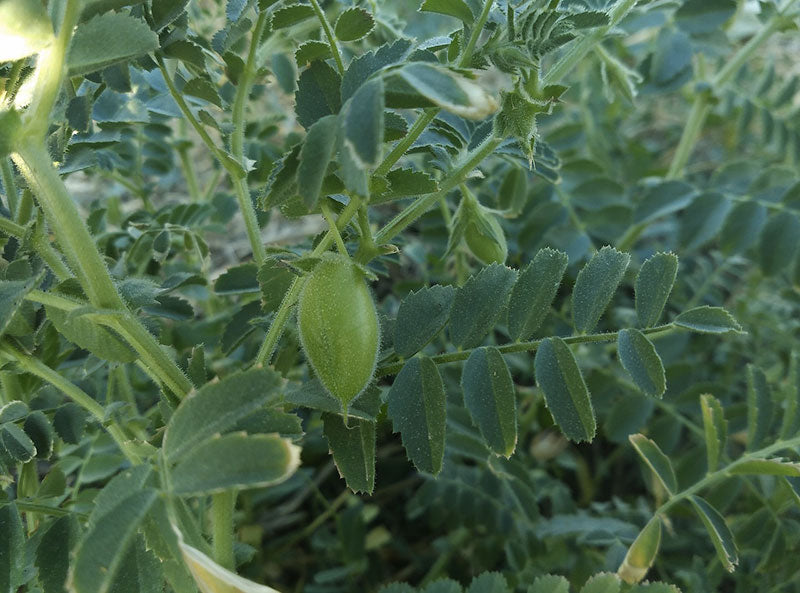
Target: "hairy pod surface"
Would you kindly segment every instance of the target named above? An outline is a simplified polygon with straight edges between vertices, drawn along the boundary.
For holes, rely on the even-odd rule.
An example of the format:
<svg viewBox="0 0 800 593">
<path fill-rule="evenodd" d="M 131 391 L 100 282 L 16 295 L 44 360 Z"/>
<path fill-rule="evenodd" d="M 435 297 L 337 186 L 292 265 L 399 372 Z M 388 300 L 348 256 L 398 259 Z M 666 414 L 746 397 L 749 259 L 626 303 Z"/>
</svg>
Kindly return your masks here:
<svg viewBox="0 0 800 593">
<path fill-rule="evenodd" d="M 299 300 L 297 317 L 301 344 L 308 360 L 324 387 L 346 407 L 358 395 L 363 391 L 373 377 L 379 351 L 380 331 L 378 316 L 371 294 L 365 282 L 363 272 L 346 257 L 338 254 L 328 253 L 314 269 L 306 282 Z"/>
</svg>

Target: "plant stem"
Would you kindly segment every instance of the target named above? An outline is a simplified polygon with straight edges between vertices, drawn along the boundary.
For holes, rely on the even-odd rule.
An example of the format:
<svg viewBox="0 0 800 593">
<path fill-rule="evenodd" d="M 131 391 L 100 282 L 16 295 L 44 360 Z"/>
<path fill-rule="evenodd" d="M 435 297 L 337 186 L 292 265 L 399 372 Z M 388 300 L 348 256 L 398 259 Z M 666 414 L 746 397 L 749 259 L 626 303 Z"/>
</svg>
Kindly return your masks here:
<svg viewBox="0 0 800 593">
<path fill-rule="evenodd" d="M 570 46 L 561 58 L 546 72 L 541 81 L 542 86 L 550 85 L 561 81 L 594 47 L 597 43 L 633 9 L 638 0 L 621 0 L 609 14 L 609 24 L 595 29 Z"/>
<path fill-rule="evenodd" d="M 300 294 L 303 283 L 302 278 L 295 278 L 286 293 L 265 338 L 263 343 L 256 357 L 255 364 L 260 365 L 268 364 L 289 317 L 292 308 Z M 360 203 L 352 198 L 339 215 L 336 225 L 339 230 L 343 229 L 356 213 Z M 328 249 L 334 240 L 333 233 L 329 230 L 312 252 L 312 255 L 319 255 Z"/>
<path fill-rule="evenodd" d="M 44 147 L 28 142 L 19 146 L 16 153 L 13 157 L 18 168 L 30 187 L 36 194 L 40 205 L 55 232 L 58 241 L 70 265 L 77 275 L 91 303 L 100 308 L 123 309 L 124 305 L 115 288 L 105 264 L 84 221 L 52 163 L 49 155 Z"/>
<path fill-rule="evenodd" d="M 97 402 L 82 390 L 36 358 L 25 355 L 8 344 L 0 343 L 0 353 L 14 360 L 21 369 L 49 383 L 61 391 L 88 412 L 105 427 L 126 458 L 134 465 L 141 463 L 141 459 L 135 451 L 130 448 L 125 435 L 121 428 L 112 422 L 105 425 L 105 409 Z"/>
<path fill-rule="evenodd" d="M 348 256 L 348 252 L 337 226 L 337 222 L 334 220 L 330 209 L 323 200 L 320 204 L 322 214 L 329 226 L 329 232 L 332 233 L 338 250 L 341 255 Z"/>
<path fill-rule="evenodd" d="M 568 344 L 611 342 L 616 340 L 619 332 L 609 332 L 603 333 L 563 337 L 564 342 Z M 523 352 L 535 352 L 546 338 L 537 340 L 511 343 L 496 347 L 503 354 Z M 435 364 L 444 364 L 466 360 L 476 348 L 471 348 L 442 354 L 430 357 Z M 380 366 L 376 372 L 377 376 L 393 375 L 400 371 L 404 365 L 405 361 Z M 642 334 L 654 334 L 669 331 L 676 327 L 671 323 L 658 326 L 641 329 Z"/>
<path fill-rule="evenodd" d="M 39 141 L 43 140 L 49 125 L 51 111 L 59 93 L 63 77 L 67 70 L 65 66 L 65 59 L 74 28 L 77 22 L 82 4 L 81 0 L 66 0 L 62 20 L 58 34 L 54 42 L 39 54 L 36 70 L 34 74 L 36 80 L 31 103 L 24 115 L 25 133 Z"/>
<path fill-rule="evenodd" d="M 268 22 L 268 11 L 261 11 L 251 37 L 247 60 L 238 83 L 232 111 L 232 117 L 233 131 L 231 137 L 231 152 L 233 156 L 242 166 L 246 170 L 244 159 L 245 111 L 247 101 L 256 71 L 256 62 L 258 45 Z M 232 175 L 231 179 L 244 220 L 254 259 L 257 265 L 261 266 L 266 259 L 267 255 L 261 236 L 260 228 L 247 184 L 247 178 L 246 174 L 242 177 Z"/>
<path fill-rule="evenodd" d="M 714 472 L 710 473 L 690 487 L 674 495 L 656 510 L 655 516 L 659 516 L 663 515 L 672 507 L 688 498 L 698 492 L 721 480 L 731 476 L 731 470 L 737 466 L 749 461 L 766 458 L 776 452 L 787 449 L 792 449 L 800 446 L 800 436 L 795 436 L 794 438 L 785 440 L 780 440 L 762 449 L 746 454 L 722 468 Z"/>
<path fill-rule="evenodd" d="M 680 176 L 689 159 L 701 132 L 707 116 L 710 111 L 710 94 L 701 91 L 695 97 L 690 113 L 666 176 L 667 179 L 675 179 Z M 778 29 L 785 18 L 782 12 L 772 17 L 762 30 L 741 47 L 712 79 L 710 85 L 713 90 L 719 91 L 739 70 L 760 46 Z M 790 2 L 784 10 L 788 9 L 794 2 Z"/>
<path fill-rule="evenodd" d="M 469 67 L 474 50 L 478 40 L 487 20 L 493 4 L 493 0 L 485 0 L 481 13 L 473 25 L 473 28 L 470 37 L 462 55 L 458 63 L 459 67 Z"/>
<path fill-rule="evenodd" d="M 235 571 L 233 520 L 233 515 L 236 497 L 236 491 L 227 491 L 212 494 L 212 505 L 213 553 L 215 561 L 228 570 Z"/>
<path fill-rule="evenodd" d="M 344 68 L 341 56 L 333 33 L 328 22 L 324 12 L 321 8 L 317 0 L 310 0 L 313 8 L 326 36 L 329 44 L 340 75 L 344 74 Z"/>
<path fill-rule="evenodd" d="M 177 148 L 178 153 L 187 187 L 192 201 L 197 202 L 201 201 L 201 196 L 193 163 L 189 154 L 188 147 L 182 146 Z"/>
<path fill-rule="evenodd" d="M 448 192 L 462 182 L 464 177 L 482 162 L 484 158 L 493 152 L 501 143 L 503 139 L 491 136 L 475 149 L 471 154 L 467 155 L 465 162 L 448 176 L 440 185 L 439 191 L 419 197 L 401 212 L 376 234 L 375 239 L 376 243 L 380 245 L 388 242 L 428 210 L 438 200 Z"/>
<path fill-rule="evenodd" d="M 417 119 L 407 133 L 392 149 L 374 171 L 374 176 L 383 176 L 387 174 L 391 168 L 405 153 L 440 112 L 439 107 L 429 108 L 424 110 L 422 115 Z"/>
<path fill-rule="evenodd" d="M 18 205 L 18 194 L 14 176 L 13 169 L 8 159 L 4 158 L 0 160 L 0 172 L 2 176 L 3 187 L 7 198 L 9 211 L 10 211 L 12 216 L 15 216 Z"/>
</svg>

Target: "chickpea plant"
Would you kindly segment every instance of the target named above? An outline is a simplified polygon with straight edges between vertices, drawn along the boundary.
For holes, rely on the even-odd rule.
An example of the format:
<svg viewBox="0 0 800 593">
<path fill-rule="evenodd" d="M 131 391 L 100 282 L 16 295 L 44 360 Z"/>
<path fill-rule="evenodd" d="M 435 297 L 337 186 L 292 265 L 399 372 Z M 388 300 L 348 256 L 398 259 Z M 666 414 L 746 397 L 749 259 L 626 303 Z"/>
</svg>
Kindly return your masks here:
<svg viewBox="0 0 800 593">
<path fill-rule="evenodd" d="M 0 593 L 255 593 L 259 592 L 592 593 L 703 591 L 800 592 L 800 92 L 796 60 L 800 1 L 787 0 L 0 0 Z"/>
</svg>

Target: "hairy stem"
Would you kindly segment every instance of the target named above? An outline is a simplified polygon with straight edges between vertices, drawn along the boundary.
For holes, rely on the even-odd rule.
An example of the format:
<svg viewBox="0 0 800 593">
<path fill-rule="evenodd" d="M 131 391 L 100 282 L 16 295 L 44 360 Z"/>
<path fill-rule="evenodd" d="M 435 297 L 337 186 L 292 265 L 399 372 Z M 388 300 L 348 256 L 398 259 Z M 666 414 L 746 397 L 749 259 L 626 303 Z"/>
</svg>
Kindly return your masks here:
<svg viewBox="0 0 800 593">
<path fill-rule="evenodd" d="M 375 239 L 377 244 L 387 243 L 409 225 L 420 217 L 444 195 L 463 181 L 464 177 L 476 167 L 501 144 L 502 139 L 492 136 L 487 139 L 472 152 L 467 157 L 463 164 L 451 173 L 446 179 L 441 182 L 439 191 L 419 197 L 401 212 L 376 234 Z"/>
<path fill-rule="evenodd" d="M 340 75 L 344 73 L 344 67 L 340 53 L 333 33 L 324 12 L 321 8 L 317 0 L 311 0 L 311 4 L 321 25 L 330 47 L 338 71 Z"/>
<path fill-rule="evenodd" d="M 269 19 L 267 11 L 261 11 L 251 37 L 248 55 L 237 89 L 232 111 L 233 132 L 231 138 L 231 151 L 233 156 L 242 166 L 246 170 L 244 159 L 244 136 L 246 124 L 245 113 L 246 105 L 256 72 L 256 60 L 259 43 Z M 256 264 L 260 266 L 265 262 L 267 254 L 261 236 L 260 228 L 247 184 L 247 175 L 243 177 L 235 176 L 231 177 L 238 203 L 244 219 L 248 237 Z"/>
<path fill-rule="evenodd" d="M 213 533 L 212 538 L 214 560 L 228 570 L 235 571 L 234 546 L 233 519 L 236 497 L 236 491 L 226 491 L 212 495 L 212 525 Z"/>
<path fill-rule="evenodd" d="M 24 121 L 26 134 L 40 141 L 43 140 L 49 125 L 49 117 L 53 106 L 58 96 L 63 78 L 66 72 L 65 61 L 73 30 L 77 22 L 82 4 L 81 0 L 67 0 L 64 9 L 63 17 L 58 34 L 53 44 L 40 53 L 35 73 L 36 80 L 31 104 L 25 112 Z"/>
<path fill-rule="evenodd" d="M 564 337 L 564 341 L 569 344 L 612 342 L 617 340 L 619 332 L 607 332 L 603 333 Z M 511 343 L 496 347 L 503 354 L 523 352 L 535 352 L 544 340 L 545 338 L 537 340 Z M 476 348 L 441 354 L 430 358 L 436 364 L 443 364 L 462 361 L 466 360 Z M 377 376 L 393 375 L 399 372 L 406 362 L 401 361 L 379 367 L 376 372 Z M 655 334 L 669 331 L 675 328 L 674 324 L 670 323 L 641 330 L 643 334 Z"/>
<path fill-rule="evenodd" d="M 475 47 L 491 10 L 494 0 L 485 0 L 481 13 L 473 25 L 472 31 L 470 37 L 462 55 L 458 63 L 459 67 L 469 67 Z"/>
</svg>

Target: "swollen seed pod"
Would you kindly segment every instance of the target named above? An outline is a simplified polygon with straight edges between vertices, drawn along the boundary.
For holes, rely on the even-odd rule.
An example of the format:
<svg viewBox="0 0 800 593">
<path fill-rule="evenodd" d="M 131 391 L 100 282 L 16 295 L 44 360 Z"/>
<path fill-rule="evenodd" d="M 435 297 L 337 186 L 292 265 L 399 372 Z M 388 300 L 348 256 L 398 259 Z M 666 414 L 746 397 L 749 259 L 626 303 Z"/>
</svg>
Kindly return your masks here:
<svg viewBox="0 0 800 593">
<path fill-rule="evenodd" d="M 498 220 L 493 214 L 476 209 L 470 212 L 470 219 L 465 230 L 465 236 L 466 242 L 472 254 L 484 264 L 498 263 L 503 264 L 507 258 L 508 250 L 504 232 Z"/>
<path fill-rule="evenodd" d="M 347 257 L 339 254 L 326 253 L 312 271 L 306 282 L 300 297 L 297 314 L 300 340 L 307 359 L 324 387 L 341 402 L 345 410 L 351 401 L 363 391 L 372 379 L 375 369 L 379 350 L 380 332 L 378 315 L 370 292 L 365 282 L 363 271 Z"/>
</svg>

